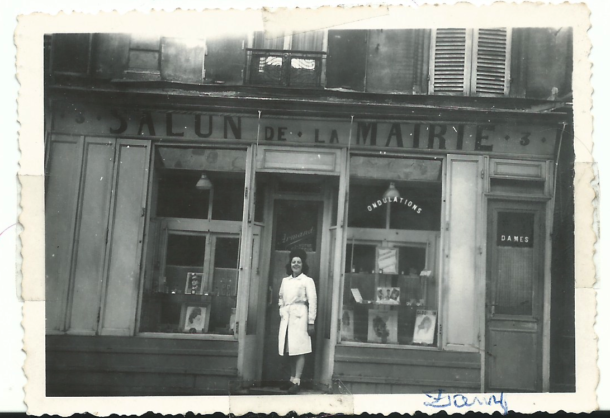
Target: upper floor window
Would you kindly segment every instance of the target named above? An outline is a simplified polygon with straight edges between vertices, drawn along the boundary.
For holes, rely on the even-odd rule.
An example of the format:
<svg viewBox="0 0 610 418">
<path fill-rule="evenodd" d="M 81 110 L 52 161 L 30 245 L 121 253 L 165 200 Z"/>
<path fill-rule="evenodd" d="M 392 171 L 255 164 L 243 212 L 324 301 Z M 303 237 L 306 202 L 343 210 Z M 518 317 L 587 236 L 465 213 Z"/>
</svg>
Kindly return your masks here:
<svg viewBox="0 0 610 418">
<path fill-rule="evenodd" d="M 320 87 L 322 83 L 322 69 L 325 58 L 325 41 L 324 31 L 313 31 L 301 33 L 281 34 L 274 35 L 261 32 L 255 32 L 253 40 L 253 48 L 248 48 L 248 83 L 253 84 L 279 86 L 302 87 Z"/>
<path fill-rule="evenodd" d="M 130 37 L 126 69 L 124 75 L 129 79 L 152 81 L 162 80 L 189 83 L 202 83 L 205 77 L 205 68 L 204 63 L 206 52 L 206 44 L 204 39 L 163 37 L 155 35 L 132 34 Z"/>
<path fill-rule="evenodd" d="M 474 29 L 454 28 L 456 29 L 438 29 L 432 33 L 429 90 L 432 94 L 491 96 L 507 96 L 509 91 L 510 67 L 511 30 L 504 28 Z"/>
<path fill-rule="evenodd" d="M 160 51 L 161 43 L 161 37 L 157 35 L 132 35 L 129 49 L 128 60 L 128 71 L 131 72 L 160 76 L 160 63 L 161 55 Z"/>
</svg>

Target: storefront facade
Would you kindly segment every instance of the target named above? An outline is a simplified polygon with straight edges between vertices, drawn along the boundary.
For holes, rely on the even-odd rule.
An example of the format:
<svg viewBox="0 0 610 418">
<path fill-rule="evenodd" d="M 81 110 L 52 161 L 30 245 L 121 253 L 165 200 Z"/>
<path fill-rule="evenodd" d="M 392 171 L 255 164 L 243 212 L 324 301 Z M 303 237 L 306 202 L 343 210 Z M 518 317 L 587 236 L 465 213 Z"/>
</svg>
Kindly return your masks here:
<svg viewBox="0 0 610 418">
<path fill-rule="evenodd" d="M 278 291 L 290 249 L 305 249 L 318 294 L 318 318 L 304 378 L 314 390 L 359 393 L 384 393 L 532 391 L 558 390 L 552 379 L 552 307 L 562 301 L 553 297 L 552 235 L 557 215 L 557 173 L 563 147 L 571 147 L 571 114 L 551 100 L 433 96 L 443 83 L 431 83 L 426 94 L 393 97 L 379 93 L 329 92 L 328 87 L 342 70 L 332 66 L 332 45 L 347 37 L 327 32 L 310 39 L 291 38 L 292 43 L 314 43 L 309 54 L 299 55 L 296 73 L 278 78 L 282 94 L 274 95 L 272 87 L 260 87 L 262 63 L 274 63 L 273 45 L 239 50 L 249 77 L 235 82 L 238 98 L 213 88 L 196 91 L 159 85 L 177 69 L 166 63 L 159 74 L 129 67 L 135 62 L 145 63 L 149 45 L 127 46 L 128 66 L 121 85 L 78 83 L 56 76 L 47 89 L 46 189 L 47 395 L 180 394 L 256 393 L 288 378 L 277 349 Z M 441 34 L 414 30 L 413 39 L 439 55 Z M 89 37 L 91 56 L 121 43 L 116 37 Z M 349 31 L 351 36 L 384 37 L 371 31 Z M 181 56 L 174 40 L 161 50 Z M 375 68 L 367 68 L 369 86 L 375 86 Z M 311 90 L 290 90 L 297 79 Z M 206 60 L 213 60 L 214 45 L 208 42 Z M 253 59 L 259 59 L 255 78 L 251 69 Z M 88 66 L 108 68 L 93 59 Z M 284 42 L 282 60 L 290 56 Z M 439 68 L 443 60 L 428 61 Z"/>
</svg>

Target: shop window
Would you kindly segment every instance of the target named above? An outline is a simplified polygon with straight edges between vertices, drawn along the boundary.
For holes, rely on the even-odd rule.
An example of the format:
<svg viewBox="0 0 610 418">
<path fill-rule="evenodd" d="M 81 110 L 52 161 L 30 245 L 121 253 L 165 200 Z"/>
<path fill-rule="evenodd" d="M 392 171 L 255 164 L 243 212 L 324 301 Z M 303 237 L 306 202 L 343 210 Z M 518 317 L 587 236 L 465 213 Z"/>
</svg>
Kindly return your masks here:
<svg viewBox="0 0 610 418">
<path fill-rule="evenodd" d="M 200 334 L 230 335 L 234 333 L 239 270 L 239 258 L 241 223 L 243 214 L 245 173 L 235 161 L 245 157 L 245 151 L 231 150 L 156 147 L 156 168 L 153 178 L 153 203 L 146 260 L 146 270 L 139 329 L 141 333 Z"/>
<path fill-rule="evenodd" d="M 440 239 L 440 226 L 442 195 L 440 176 L 440 161 L 352 156 L 350 164 L 350 180 L 345 273 L 341 322 L 341 340 L 346 343 L 360 343 L 428 346 L 433 347 L 438 345 L 438 243 Z"/>
<path fill-rule="evenodd" d="M 248 82 L 251 84 L 298 87 L 320 87 L 322 83 L 322 69 L 326 54 L 323 50 L 324 46 L 324 31 L 310 31 L 310 32 L 287 34 L 271 34 L 257 31 L 254 35 L 253 48 L 247 49 L 248 59 Z"/>
<path fill-rule="evenodd" d="M 510 69 L 511 29 L 503 28 L 473 29 L 457 28 L 453 29 L 443 28 L 433 32 L 430 66 L 430 78 L 429 91 L 434 94 L 487 96 L 507 96 L 509 91 Z"/>
</svg>

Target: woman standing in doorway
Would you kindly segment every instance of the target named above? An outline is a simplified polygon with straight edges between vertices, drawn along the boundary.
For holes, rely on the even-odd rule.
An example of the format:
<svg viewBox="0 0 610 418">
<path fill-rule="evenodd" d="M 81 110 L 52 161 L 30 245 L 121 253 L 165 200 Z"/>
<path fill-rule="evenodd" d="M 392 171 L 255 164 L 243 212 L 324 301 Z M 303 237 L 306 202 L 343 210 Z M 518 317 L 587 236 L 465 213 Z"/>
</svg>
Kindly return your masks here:
<svg viewBox="0 0 610 418">
<path fill-rule="evenodd" d="M 278 338 L 280 355 L 288 355 L 290 359 L 291 375 L 290 379 L 291 385 L 288 392 L 292 394 L 298 393 L 300 389 L 300 379 L 305 363 L 305 354 L 312 352 L 311 336 L 314 330 L 317 308 L 317 298 L 314 280 L 306 275 L 309 269 L 307 264 L 305 251 L 298 249 L 290 251 L 289 261 L 285 268 L 288 276 L 284 278 L 281 284 L 279 294 L 279 309 L 281 319 Z"/>
</svg>

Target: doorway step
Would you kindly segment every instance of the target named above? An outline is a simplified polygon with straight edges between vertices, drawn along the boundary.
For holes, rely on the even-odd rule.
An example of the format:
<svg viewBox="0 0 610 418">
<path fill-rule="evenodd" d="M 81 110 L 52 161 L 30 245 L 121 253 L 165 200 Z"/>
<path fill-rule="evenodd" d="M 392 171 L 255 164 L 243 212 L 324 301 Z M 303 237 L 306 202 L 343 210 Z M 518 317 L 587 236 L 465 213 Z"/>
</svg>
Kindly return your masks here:
<svg viewBox="0 0 610 418">
<path fill-rule="evenodd" d="M 236 387 L 231 390 L 231 395 L 257 395 L 289 395 L 288 390 L 290 386 L 288 382 L 259 382 L 258 384 L 248 385 L 243 385 L 240 387 Z M 305 382 L 297 395 L 317 395 L 329 393 L 311 382 Z"/>
</svg>

